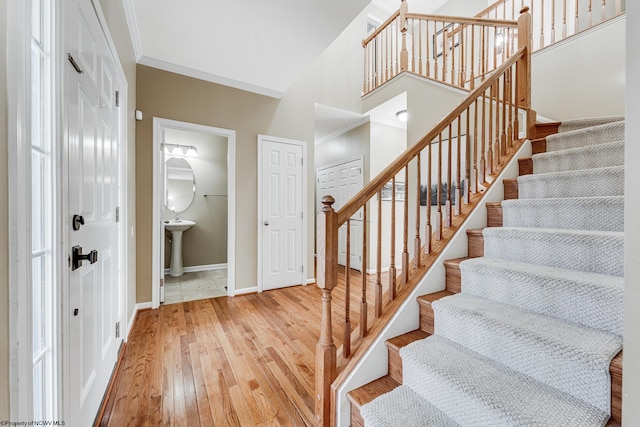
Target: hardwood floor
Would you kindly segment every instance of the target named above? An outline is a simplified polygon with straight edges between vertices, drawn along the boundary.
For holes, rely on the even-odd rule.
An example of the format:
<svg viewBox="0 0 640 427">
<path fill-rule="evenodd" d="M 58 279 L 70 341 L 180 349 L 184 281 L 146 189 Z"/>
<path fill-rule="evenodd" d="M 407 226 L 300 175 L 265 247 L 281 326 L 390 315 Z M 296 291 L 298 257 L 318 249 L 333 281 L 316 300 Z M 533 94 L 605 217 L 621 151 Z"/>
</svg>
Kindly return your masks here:
<svg viewBox="0 0 640 427">
<path fill-rule="evenodd" d="M 165 305 L 156 310 L 141 311 L 132 330 L 118 374 L 100 426 L 314 426 L 314 399 L 315 347 L 319 337 L 321 306 L 321 293 L 315 285 L 307 285 L 230 298 L 225 297 Z M 339 347 L 341 341 L 344 300 L 344 283 L 334 291 L 334 342 Z M 351 301 L 353 327 L 357 326 L 361 290 L 360 273 L 353 271 Z M 370 308 L 373 304 L 372 282 L 376 276 L 368 276 Z"/>
</svg>

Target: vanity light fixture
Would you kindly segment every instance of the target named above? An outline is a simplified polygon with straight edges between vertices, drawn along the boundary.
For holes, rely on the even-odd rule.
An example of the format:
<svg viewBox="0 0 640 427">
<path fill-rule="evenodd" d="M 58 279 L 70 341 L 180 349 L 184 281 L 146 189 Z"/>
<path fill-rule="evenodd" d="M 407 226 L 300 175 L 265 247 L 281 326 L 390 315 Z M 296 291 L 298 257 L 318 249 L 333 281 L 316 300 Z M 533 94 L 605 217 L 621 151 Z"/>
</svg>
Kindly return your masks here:
<svg viewBox="0 0 640 427">
<path fill-rule="evenodd" d="M 196 147 L 192 146 L 177 144 L 171 144 L 165 143 L 164 148 L 165 154 L 172 156 L 193 157 L 198 157 L 198 155 Z"/>
<path fill-rule="evenodd" d="M 404 123 L 408 122 L 407 121 L 408 115 L 406 108 L 405 110 L 401 110 L 396 113 L 397 119 Z"/>
</svg>

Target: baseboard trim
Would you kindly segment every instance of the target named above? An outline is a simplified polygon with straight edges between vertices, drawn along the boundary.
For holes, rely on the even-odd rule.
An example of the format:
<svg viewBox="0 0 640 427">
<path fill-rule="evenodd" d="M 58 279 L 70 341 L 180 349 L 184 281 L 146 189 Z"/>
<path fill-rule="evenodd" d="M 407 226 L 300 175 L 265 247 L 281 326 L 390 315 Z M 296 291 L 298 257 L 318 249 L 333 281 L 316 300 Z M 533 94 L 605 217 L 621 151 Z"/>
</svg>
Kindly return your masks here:
<svg viewBox="0 0 640 427">
<path fill-rule="evenodd" d="M 212 270 L 225 269 L 229 268 L 227 263 L 222 263 L 220 264 L 213 264 L 193 266 L 184 267 L 183 270 L 185 273 L 192 272 L 208 271 Z M 167 275 L 171 272 L 169 268 L 164 268 L 164 274 Z"/>
<path fill-rule="evenodd" d="M 146 302 L 144 303 L 139 303 L 135 304 L 134 309 L 132 313 L 128 322 L 126 334 L 124 338 L 124 342 L 128 341 L 129 336 L 137 317 L 138 312 L 142 310 L 151 309 L 152 307 L 152 302 Z"/>
<path fill-rule="evenodd" d="M 112 394 L 114 389 L 114 386 L 118 378 L 126 350 L 127 342 L 123 341 L 118 355 L 118 359 L 115 367 L 113 371 L 107 388 L 94 423 L 94 427 L 107 427 L 114 402 L 112 398 Z M 137 313 L 137 309 L 133 311 Z M 105 414 L 107 415 L 105 420 Z"/>
<path fill-rule="evenodd" d="M 236 289 L 234 295 L 234 296 L 248 294 L 253 293 L 257 293 L 258 291 L 258 287 L 256 286 L 254 287 L 246 288 Z"/>
<path fill-rule="evenodd" d="M 316 283 L 316 279 L 314 278 L 308 278 L 307 280 L 306 278 L 306 283 L 305 283 L 306 285 L 310 284 L 314 284 Z"/>
</svg>

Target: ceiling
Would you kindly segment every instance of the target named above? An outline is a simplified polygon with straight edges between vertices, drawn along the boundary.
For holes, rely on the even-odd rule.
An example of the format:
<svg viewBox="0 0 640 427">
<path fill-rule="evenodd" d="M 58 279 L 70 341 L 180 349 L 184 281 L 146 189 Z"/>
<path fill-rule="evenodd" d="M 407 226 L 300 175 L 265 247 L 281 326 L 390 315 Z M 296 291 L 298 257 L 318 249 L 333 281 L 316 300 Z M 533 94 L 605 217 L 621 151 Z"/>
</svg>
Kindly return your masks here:
<svg viewBox="0 0 640 427">
<path fill-rule="evenodd" d="M 226 0 L 123 0 L 138 63 L 274 97 L 280 97 L 303 71 L 313 62 L 366 6 L 372 0 Z"/>
<path fill-rule="evenodd" d="M 315 103 L 315 144 L 331 139 L 367 122 L 379 123 L 403 129 L 406 129 L 406 123 L 401 122 L 397 117 L 396 113 L 407 108 L 407 96 L 405 91 L 395 97 L 390 99 L 364 114 L 359 114 L 320 104 Z"/>
</svg>

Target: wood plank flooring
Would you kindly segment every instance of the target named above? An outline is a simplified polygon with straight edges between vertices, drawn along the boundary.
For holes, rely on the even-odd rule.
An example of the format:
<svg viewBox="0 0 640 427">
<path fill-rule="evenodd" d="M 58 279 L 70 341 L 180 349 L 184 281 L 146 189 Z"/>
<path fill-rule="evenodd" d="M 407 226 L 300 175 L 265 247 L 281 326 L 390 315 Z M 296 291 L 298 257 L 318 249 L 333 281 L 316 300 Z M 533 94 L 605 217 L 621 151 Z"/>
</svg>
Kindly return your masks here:
<svg viewBox="0 0 640 427">
<path fill-rule="evenodd" d="M 225 297 L 165 305 L 156 310 L 141 311 L 130 334 L 120 370 L 115 380 L 100 426 L 307 426 L 314 425 L 314 401 L 315 347 L 319 338 L 321 307 L 321 293 L 315 285 L 307 285 L 230 298 Z M 337 347 L 341 344 L 344 313 L 344 283 L 334 290 L 334 340 Z M 360 273 L 353 271 L 351 299 L 353 327 L 358 325 L 358 311 L 362 293 Z M 373 307 L 373 283 L 376 275 L 367 275 L 369 307 Z M 339 279 L 344 282 L 344 272 Z"/>
</svg>

